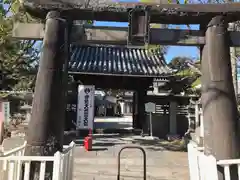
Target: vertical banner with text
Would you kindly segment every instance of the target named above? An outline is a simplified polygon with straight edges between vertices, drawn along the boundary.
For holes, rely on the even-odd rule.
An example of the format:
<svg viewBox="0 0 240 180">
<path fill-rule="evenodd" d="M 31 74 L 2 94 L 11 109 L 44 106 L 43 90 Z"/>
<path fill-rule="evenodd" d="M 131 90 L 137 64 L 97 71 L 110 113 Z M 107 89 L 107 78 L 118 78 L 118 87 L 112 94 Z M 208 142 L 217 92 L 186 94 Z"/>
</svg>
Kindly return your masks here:
<svg viewBox="0 0 240 180">
<path fill-rule="evenodd" d="M 82 129 L 93 129 L 94 115 L 94 96 L 95 88 L 94 86 L 86 85 L 79 85 L 78 88 L 78 96 L 77 115 L 77 119 L 76 128 L 77 130 Z"/>
<path fill-rule="evenodd" d="M 10 102 L 6 101 L 2 101 L 1 103 L 0 101 L 0 109 L 1 107 L 0 112 L 0 118 L 5 124 L 9 124 L 10 120 Z"/>
</svg>

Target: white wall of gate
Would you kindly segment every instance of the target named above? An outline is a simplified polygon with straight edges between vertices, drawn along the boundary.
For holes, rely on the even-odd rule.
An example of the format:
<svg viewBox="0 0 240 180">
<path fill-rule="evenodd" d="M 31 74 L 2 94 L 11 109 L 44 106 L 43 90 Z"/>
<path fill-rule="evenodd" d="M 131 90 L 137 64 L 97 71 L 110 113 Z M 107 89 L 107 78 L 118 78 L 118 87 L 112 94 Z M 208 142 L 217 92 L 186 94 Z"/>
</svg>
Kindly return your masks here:
<svg viewBox="0 0 240 180">
<path fill-rule="evenodd" d="M 26 144 L 22 145 L 24 146 L 19 147 L 7 152 L 4 152 L 0 157 L 0 179 L 5 180 L 29 180 L 30 176 L 30 172 L 31 164 L 32 161 L 38 162 L 40 165 L 40 169 L 39 180 L 43 180 L 45 179 L 46 165 L 47 162 L 53 162 L 53 169 L 52 180 L 70 180 L 72 179 L 73 167 L 74 153 L 75 143 L 71 142 L 69 145 L 65 146 L 63 152 L 59 152 L 59 151 L 54 154 L 54 156 L 24 156 L 25 146 Z M 24 168 L 22 168 L 23 166 L 24 164 Z"/>
<path fill-rule="evenodd" d="M 238 169 L 238 180 L 240 180 L 240 159 L 217 160 L 214 156 L 210 155 L 209 156 L 205 155 L 203 151 L 205 149 L 202 147 L 198 147 L 195 143 L 191 142 L 188 145 L 188 154 L 189 168 L 190 180 L 218 180 L 217 167 L 218 166 L 222 166 L 224 169 L 224 174 L 225 180 L 237 180 L 230 176 L 230 166 L 233 165 L 237 165 Z"/>
</svg>

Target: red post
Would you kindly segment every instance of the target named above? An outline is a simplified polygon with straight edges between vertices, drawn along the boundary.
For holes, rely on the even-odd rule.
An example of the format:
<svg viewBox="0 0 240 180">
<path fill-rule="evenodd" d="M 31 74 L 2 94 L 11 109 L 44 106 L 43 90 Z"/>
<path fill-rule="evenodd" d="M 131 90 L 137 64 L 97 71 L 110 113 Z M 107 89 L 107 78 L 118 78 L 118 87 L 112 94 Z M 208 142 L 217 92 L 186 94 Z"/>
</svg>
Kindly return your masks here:
<svg viewBox="0 0 240 180">
<path fill-rule="evenodd" d="M 84 138 L 84 147 L 86 150 L 87 151 L 93 150 L 92 149 L 92 129 L 89 129 L 89 135 L 88 136 Z"/>
</svg>

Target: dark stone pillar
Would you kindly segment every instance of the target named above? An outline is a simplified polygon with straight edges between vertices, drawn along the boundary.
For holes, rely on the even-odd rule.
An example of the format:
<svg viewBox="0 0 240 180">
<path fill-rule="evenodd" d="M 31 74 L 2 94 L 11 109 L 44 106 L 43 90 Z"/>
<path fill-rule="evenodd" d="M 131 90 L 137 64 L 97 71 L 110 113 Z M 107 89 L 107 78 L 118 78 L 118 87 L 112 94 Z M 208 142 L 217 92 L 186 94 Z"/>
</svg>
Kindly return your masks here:
<svg viewBox="0 0 240 180">
<path fill-rule="evenodd" d="M 229 34 L 226 29 L 228 25 L 223 16 L 217 16 L 212 19 L 207 26 L 206 35 L 206 44 L 203 49 L 202 72 L 202 104 L 203 110 L 204 132 L 204 148 L 205 154 L 212 154 L 218 159 L 224 159 L 239 158 L 239 147 L 238 124 L 238 118 L 237 107 L 233 85 L 231 69 L 229 49 Z M 220 169 L 220 179 L 222 176 L 222 172 Z"/>
<path fill-rule="evenodd" d="M 141 130 L 145 129 L 144 126 L 147 126 L 145 114 L 145 102 L 146 94 L 145 90 L 141 90 L 137 91 L 137 93 L 138 105 L 137 103 L 138 109 L 137 107 L 138 111 L 137 118 L 138 125 L 138 129 L 143 129 Z"/>
<path fill-rule="evenodd" d="M 132 103 L 132 109 L 133 107 L 132 114 L 132 121 L 133 119 L 132 124 L 133 129 L 137 128 L 136 127 L 136 114 L 135 116 L 136 112 L 136 96 L 135 98 L 136 95 L 135 94 L 137 93 L 133 92 Z"/>
<path fill-rule="evenodd" d="M 140 128 L 140 124 L 138 120 L 138 105 L 137 92 L 134 92 L 133 95 L 133 111 L 132 115 L 133 119 L 133 128 L 135 129 L 139 129 Z"/>
<path fill-rule="evenodd" d="M 27 144 L 26 155 L 53 155 L 57 151 L 62 149 L 63 143 L 64 121 L 64 116 L 59 112 L 63 111 L 64 105 L 63 76 L 63 66 L 65 57 L 64 46 L 64 42 L 66 22 L 63 18 L 62 20 L 60 13 L 55 11 L 48 13 L 46 23 L 45 33 L 39 67 L 37 77 L 34 95 L 33 104 L 32 114 L 31 119 L 28 130 L 27 139 Z"/>
</svg>

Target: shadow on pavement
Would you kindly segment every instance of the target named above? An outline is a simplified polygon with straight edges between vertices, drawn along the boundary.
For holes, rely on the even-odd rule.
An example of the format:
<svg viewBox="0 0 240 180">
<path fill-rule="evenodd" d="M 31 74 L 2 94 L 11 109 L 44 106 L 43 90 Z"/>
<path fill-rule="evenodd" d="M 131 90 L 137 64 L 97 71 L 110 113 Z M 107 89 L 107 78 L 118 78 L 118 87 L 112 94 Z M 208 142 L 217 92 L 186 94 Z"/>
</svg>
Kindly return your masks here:
<svg viewBox="0 0 240 180">
<path fill-rule="evenodd" d="M 100 148 L 94 147 L 89 151 L 107 151 L 109 149 L 107 148 Z"/>
<path fill-rule="evenodd" d="M 151 150 L 158 151 L 168 150 L 171 151 L 186 151 L 186 147 L 185 145 L 181 140 L 177 141 L 168 141 L 160 139 L 161 140 L 140 140 L 138 139 L 133 141 L 133 144 L 137 144 L 141 146 L 147 146 L 146 148 Z"/>
<path fill-rule="evenodd" d="M 95 151 L 100 151 L 107 150 L 108 147 L 112 147 L 118 145 L 131 144 L 141 146 L 147 149 L 154 151 L 162 151 L 166 150 L 171 151 L 186 151 L 186 145 L 183 140 L 179 139 L 179 140 L 172 141 L 168 141 L 163 139 L 156 139 L 152 140 L 148 139 L 145 139 L 139 136 L 133 136 L 132 134 L 118 133 L 107 134 L 103 133 L 104 134 L 93 134 L 93 148 L 96 148 Z M 84 141 L 84 137 L 77 137 L 75 133 L 69 133 L 64 135 L 64 144 L 68 144 L 72 141 L 74 141 L 75 142 L 77 146 L 83 146 Z"/>
</svg>

